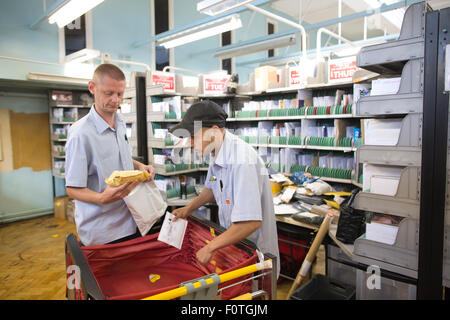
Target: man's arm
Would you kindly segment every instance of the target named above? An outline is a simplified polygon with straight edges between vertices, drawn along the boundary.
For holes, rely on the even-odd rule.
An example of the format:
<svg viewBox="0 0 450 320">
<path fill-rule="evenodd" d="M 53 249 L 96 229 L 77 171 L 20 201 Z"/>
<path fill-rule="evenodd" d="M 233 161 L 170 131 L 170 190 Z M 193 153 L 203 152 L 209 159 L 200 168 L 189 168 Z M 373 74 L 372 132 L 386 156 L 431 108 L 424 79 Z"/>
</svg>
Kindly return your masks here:
<svg viewBox="0 0 450 320">
<path fill-rule="evenodd" d="M 174 221 L 175 221 L 179 218 L 186 218 L 190 215 L 196 210 L 205 204 L 213 202 L 215 200 L 213 192 L 209 189 L 205 187 L 201 193 L 186 206 L 181 208 L 176 209 L 171 213 L 175 215 Z"/>
<path fill-rule="evenodd" d="M 261 221 L 242 221 L 233 223 L 230 228 L 229 228 L 223 233 L 209 242 L 209 243 L 197 252 L 197 258 L 202 265 L 207 265 L 213 256 L 215 251 L 222 248 L 227 246 L 232 245 L 246 238 L 259 228 L 261 225 Z"/>
<path fill-rule="evenodd" d="M 114 202 L 124 198 L 134 189 L 139 182 L 128 182 L 118 187 L 112 187 L 108 185 L 106 189 L 102 193 L 98 193 L 86 188 L 70 187 L 66 187 L 66 191 L 68 196 L 77 200 L 98 205 L 102 205 Z"/>
</svg>

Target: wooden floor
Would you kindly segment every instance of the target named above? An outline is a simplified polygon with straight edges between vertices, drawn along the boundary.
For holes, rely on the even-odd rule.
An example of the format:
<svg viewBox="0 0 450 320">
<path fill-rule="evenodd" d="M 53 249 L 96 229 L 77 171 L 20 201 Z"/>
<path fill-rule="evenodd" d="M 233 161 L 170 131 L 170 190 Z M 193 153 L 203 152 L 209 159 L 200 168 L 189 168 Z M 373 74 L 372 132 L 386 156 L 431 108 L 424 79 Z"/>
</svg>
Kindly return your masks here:
<svg viewBox="0 0 450 320">
<path fill-rule="evenodd" d="M 16 222 L 0 226 L 0 299 L 29 300 L 54 300 L 65 299 L 65 256 L 64 251 L 65 235 L 76 232 L 74 224 L 65 220 L 56 219 L 51 215 L 38 218 Z"/>
<path fill-rule="evenodd" d="M 76 233 L 75 225 L 69 221 L 56 219 L 51 215 L 38 218 L 16 222 L 0 226 L 0 300 L 64 300 L 66 279 L 65 270 L 65 256 L 64 252 L 65 236 L 71 233 Z M 292 282 L 287 279 L 278 284 L 278 299 L 284 300 Z M 324 273 L 324 257 L 323 250 L 319 250 L 317 261 L 313 269 L 313 274 Z"/>
</svg>

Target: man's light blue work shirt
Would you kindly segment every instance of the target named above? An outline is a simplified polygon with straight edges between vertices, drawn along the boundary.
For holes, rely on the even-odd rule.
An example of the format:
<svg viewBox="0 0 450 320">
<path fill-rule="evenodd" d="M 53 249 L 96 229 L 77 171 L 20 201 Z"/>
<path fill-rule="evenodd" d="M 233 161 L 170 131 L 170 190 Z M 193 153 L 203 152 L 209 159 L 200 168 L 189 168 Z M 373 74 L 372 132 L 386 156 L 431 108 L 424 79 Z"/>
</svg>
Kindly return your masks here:
<svg viewBox="0 0 450 320">
<path fill-rule="evenodd" d="M 272 193 L 267 169 L 254 148 L 230 132 L 226 131 L 222 145 L 216 156 L 210 163 L 206 180 L 205 187 L 213 191 L 219 210 L 219 217 L 220 225 L 227 229 L 235 222 L 246 221 L 261 221 L 261 227 L 248 237 L 250 241 L 254 242 L 262 253 L 270 253 L 277 257 L 277 272 L 279 276 L 280 266 L 277 231 Z"/>
<path fill-rule="evenodd" d="M 116 112 L 115 123 L 115 129 L 111 128 L 97 112 L 93 106 L 90 110 L 89 114 L 76 122 L 70 127 L 66 147 L 66 166 L 65 173 L 66 187 L 73 187 L 86 188 L 99 193 L 103 192 L 107 186 L 105 179 L 109 177 L 112 172 L 118 170 L 133 170 L 132 153 L 131 147 L 126 138 L 126 126 L 122 116 Z M 100 206 L 76 200 L 75 205 L 75 221 L 79 238 L 84 245 L 95 245 L 107 243 L 135 233 L 137 227 L 128 208 L 123 200 Z"/>
</svg>

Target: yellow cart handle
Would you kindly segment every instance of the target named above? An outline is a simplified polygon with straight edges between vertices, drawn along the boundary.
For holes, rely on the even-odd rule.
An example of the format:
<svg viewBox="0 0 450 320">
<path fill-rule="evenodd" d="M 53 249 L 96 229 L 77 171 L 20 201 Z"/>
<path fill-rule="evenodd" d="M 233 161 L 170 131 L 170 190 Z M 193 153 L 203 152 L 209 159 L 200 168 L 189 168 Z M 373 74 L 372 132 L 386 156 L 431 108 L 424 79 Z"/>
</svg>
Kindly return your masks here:
<svg viewBox="0 0 450 320">
<path fill-rule="evenodd" d="M 268 260 L 248 266 L 219 275 L 219 283 L 223 283 L 258 271 L 272 268 L 272 260 L 268 258 Z M 188 294 L 188 290 L 186 286 L 182 286 L 165 292 L 144 298 L 141 300 L 168 300 L 177 298 L 182 296 Z M 206 285 L 211 284 L 214 282 L 213 276 L 205 279 Z M 195 288 L 200 288 L 202 285 L 202 283 L 198 281 L 191 284 Z"/>
</svg>

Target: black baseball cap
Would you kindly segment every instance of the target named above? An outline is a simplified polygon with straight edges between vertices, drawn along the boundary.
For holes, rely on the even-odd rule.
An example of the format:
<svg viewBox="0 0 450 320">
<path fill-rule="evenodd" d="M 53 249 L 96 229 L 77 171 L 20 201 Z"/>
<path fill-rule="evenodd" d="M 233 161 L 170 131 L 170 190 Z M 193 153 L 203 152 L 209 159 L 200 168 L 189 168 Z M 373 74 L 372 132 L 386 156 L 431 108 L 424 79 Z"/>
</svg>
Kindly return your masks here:
<svg viewBox="0 0 450 320">
<path fill-rule="evenodd" d="M 181 122 L 175 126 L 169 131 L 174 134 L 176 130 L 180 129 L 184 129 L 188 131 L 191 135 L 194 135 L 194 121 L 201 121 L 201 127 L 211 127 L 216 125 L 220 128 L 225 127 L 228 115 L 219 105 L 214 102 L 210 100 L 204 100 L 194 104 L 188 109 Z"/>
</svg>

